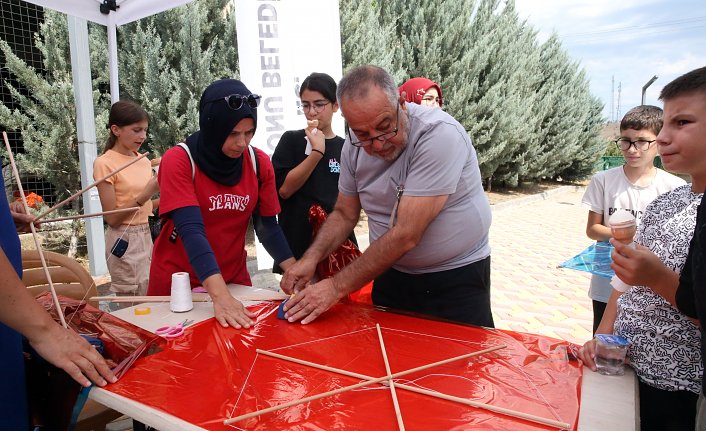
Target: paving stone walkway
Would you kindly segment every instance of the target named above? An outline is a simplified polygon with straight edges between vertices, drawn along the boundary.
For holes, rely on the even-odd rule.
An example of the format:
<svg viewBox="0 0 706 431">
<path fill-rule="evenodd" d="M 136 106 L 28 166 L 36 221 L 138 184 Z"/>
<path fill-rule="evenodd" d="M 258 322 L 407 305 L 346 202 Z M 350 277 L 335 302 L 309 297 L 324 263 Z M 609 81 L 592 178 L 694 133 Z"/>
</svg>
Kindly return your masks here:
<svg viewBox="0 0 706 431">
<path fill-rule="evenodd" d="M 584 188 L 569 186 L 550 193 L 508 202 L 494 207 L 490 238 L 492 253 L 491 291 L 493 311 L 496 327 L 545 335 L 581 344 L 591 338 L 592 322 L 591 302 L 587 294 L 591 274 L 556 267 L 562 262 L 588 247 L 593 242 L 584 234 L 588 210 L 580 204 Z"/>
</svg>

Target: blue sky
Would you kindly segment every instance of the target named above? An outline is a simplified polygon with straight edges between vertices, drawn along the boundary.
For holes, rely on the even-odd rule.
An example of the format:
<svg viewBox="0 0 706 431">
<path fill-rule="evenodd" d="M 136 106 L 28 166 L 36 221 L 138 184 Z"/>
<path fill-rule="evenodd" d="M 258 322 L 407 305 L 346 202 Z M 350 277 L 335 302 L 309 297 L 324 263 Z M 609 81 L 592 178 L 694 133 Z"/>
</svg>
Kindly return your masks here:
<svg viewBox="0 0 706 431">
<path fill-rule="evenodd" d="M 646 103 L 661 106 L 658 96 L 663 86 L 682 74 L 698 67 L 706 66 L 706 0 L 695 0 L 516 0 L 516 8 L 521 18 L 526 19 L 539 31 L 539 40 L 543 42 L 554 29 L 563 40 L 563 45 L 573 59 L 578 61 L 588 74 L 592 93 L 600 98 L 605 105 L 604 116 L 609 120 L 616 116 L 618 87 L 621 83 L 620 116 L 641 102 L 642 86 L 655 75 L 659 77 L 646 91 Z M 614 91 L 610 89 L 612 76 L 615 80 Z M 613 94 L 613 110 L 611 116 L 611 102 Z"/>
</svg>

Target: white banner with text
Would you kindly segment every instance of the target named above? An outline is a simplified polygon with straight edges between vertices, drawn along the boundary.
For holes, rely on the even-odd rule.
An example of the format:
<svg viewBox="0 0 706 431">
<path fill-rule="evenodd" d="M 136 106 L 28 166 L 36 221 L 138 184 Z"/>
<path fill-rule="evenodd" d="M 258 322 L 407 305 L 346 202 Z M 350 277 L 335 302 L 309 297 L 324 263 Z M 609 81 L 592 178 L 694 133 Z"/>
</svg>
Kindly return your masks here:
<svg viewBox="0 0 706 431">
<path fill-rule="evenodd" d="M 262 96 L 258 112 L 257 131 L 251 143 L 271 156 L 282 134 L 288 130 L 304 129 L 306 120 L 300 108 L 299 93 L 300 84 L 312 72 L 327 73 L 338 82 L 342 75 L 339 11 L 339 0 L 289 0 L 277 1 L 255 0 L 235 0 L 235 7 L 240 78 L 251 91 Z M 258 240 L 256 250 L 258 258 L 258 269 L 272 268 L 272 260 Z M 335 132 L 342 136 L 344 127 L 341 114 L 335 114 L 332 125 Z"/>
</svg>

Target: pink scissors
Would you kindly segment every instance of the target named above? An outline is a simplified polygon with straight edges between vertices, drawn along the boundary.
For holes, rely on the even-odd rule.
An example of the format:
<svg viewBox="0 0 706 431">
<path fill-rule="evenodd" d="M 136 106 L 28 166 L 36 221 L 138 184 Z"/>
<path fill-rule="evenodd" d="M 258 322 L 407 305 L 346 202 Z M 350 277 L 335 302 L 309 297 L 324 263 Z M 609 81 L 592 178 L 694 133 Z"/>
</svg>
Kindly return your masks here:
<svg viewBox="0 0 706 431">
<path fill-rule="evenodd" d="M 181 336 L 184 332 L 184 328 L 195 322 L 192 320 L 187 319 L 182 322 L 172 326 L 167 326 L 159 328 L 155 331 L 155 333 L 169 339 L 174 338 Z"/>
</svg>

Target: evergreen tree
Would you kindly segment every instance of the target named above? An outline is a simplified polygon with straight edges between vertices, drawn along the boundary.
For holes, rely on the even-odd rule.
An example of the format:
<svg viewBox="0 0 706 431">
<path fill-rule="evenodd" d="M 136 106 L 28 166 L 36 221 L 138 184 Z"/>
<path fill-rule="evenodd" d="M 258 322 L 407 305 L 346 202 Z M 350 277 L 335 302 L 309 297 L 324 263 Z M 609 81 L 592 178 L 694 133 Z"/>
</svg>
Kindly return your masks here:
<svg viewBox="0 0 706 431">
<path fill-rule="evenodd" d="M 339 5 L 341 26 L 341 45 L 343 69 L 344 73 L 357 66 L 368 64 L 376 65 L 388 71 L 396 78 L 401 78 L 403 74 L 395 70 L 393 58 L 397 49 L 395 40 L 394 23 L 384 22 L 379 21 L 380 7 L 379 3 L 374 0 L 357 1 L 353 0 L 341 0 Z"/>
<path fill-rule="evenodd" d="M 141 20 L 123 27 L 119 35 L 120 53 L 121 95 L 140 102 L 151 116 L 149 147 L 156 157 L 198 129 L 198 103 L 203 90 L 216 79 L 237 77 L 237 52 L 235 42 L 235 17 L 231 12 L 229 0 L 201 0 Z"/>
<path fill-rule="evenodd" d="M 201 0 L 118 28 L 118 52 L 121 98 L 129 98 L 143 105 L 151 117 L 150 136 L 146 145 L 154 158 L 198 128 L 198 102 L 203 89 L 213 80 L 225 77 L 236 77 L 237 55 L 235 44 L 235 24 L 229 0 Z M 81 187 L 76 146 L 76 124 L 66 16 L 47 9 L 35 42 L 42 55 L 44 66 L 41 72 L 35 71 L 11 52 L 8 45 L 1 41 L 0 46 L 7 59 L 7 67 L 24 87 L 33 89 L 32 96 L 24 96 L 8 82 L 4 83 L 20 107 L 12 111 L 0 103 L 0 123 L 11 129 L 21 130 L 26 154 L 18 155 L 18 163 L 23 163 L 23 169 L 53 183 L 61 197 Z M 107 39 L 105 27 L 89 23 L 89 43 L 93 81 L 97 139 L 100 150 L 107 137 L 107 122 L 110 105 L 107 54 Z"/>
<path fill-rule="evenodd" d="M 67 197 L 80 188 L 80 181 L 77 146 L 74 98 L 68 41 L 68 32 L 65 15 L 56 12 L 46 11 L 45 20 L 40 27 L 40 33 L 45 37 L 37 37 L 35 42 L 44 59 L 45 73 L 39 73 L 11 52 L 9 45 L 0 39 L 0 47 L 7 61 L 6 65 L 23 87 L 32 89 L 31 94 L 25 96 L 9 82 L 4 82 L 12 96 L 21 107 L 12 110 L 0 103 L 0 123 L 10 129 L 21 130 L 25 150 L 16 157 L 22 172 L 35 174 L 53 185 L 58 199 Z M 94 95 L 94 103 L 101 105 L 101 95 L 95 90 Z"/>
<path fill-rule="evenodd" d="M 470 26 L 462 59 L 451 69 L 452 79 L 458 82 L 466 80 L 467 84 L 457 89 L 457 94 L 448 98 L 455 98 L 458 104 L 448 107 L 449 111 L 466 127 L 477 151 L 482 175 L 489 183 L 499 166 L 513 155 L 518 142 L 514 128 L 522 126 L 515 122 L 515 116 L 522 115 L 520 107 L 521 94 L 518 82 L 516 62 L 519 57 L 514 57 L 512 49 L 518 29 L 513 21 L 512 13 L 504 14 L 500 8 L 500 0 L 481 0 Z"/>
<path fill-rule="evenodd" d="M 488 186 L 492 180 L 514 186 L 519 181 L 560 176 L 567 179 L 588 175 L 604 144 L 595 130 L 602 124 L 600 101 L 590 94 L 585 73 L 569 58 L 556 35 L 538 47 L 535 29 L 518 18 L 513 1 L 489 0 L 432 0 L 340 0 L 341 36 L 344 71 L 361 64 L 376 64 L 388 70 L 399 84 L 413 76 L 425 76 L 440 83 L 444 91 L 444 108 L 465 126 L 477 149 L 482 175 Z M 203 89 L 215 79 L 238 76 L 235 25 L 230 0 L 201 0 L 118 28 L 121 96 L 141 103 L 151 116 L 149 148 L 155 157 L 198 128 L 198 100 Z M 0 124 L 22 130 L 26 154 L 19 158 L 27 170 L 51 181 L 65 194 L 78 188 L 78 161 L 74 149 L 76 145 L 73 93 L 65 15 L 48 12 L 37 37 L 37 46 L 41 48 L 45 71 L 39 74 L 11 53 L 7 44 L 0 43 L 8 68 L 23 86 L 34 90 L 28 97 L 15 88 L 10 89 L 20 108 L 12 111 L 0 105 Z M 89 24 L 91 59 L 98 142 L 105 143 L 107 115 L 109 108 L 106 28 Z"/>
<path fill-rule="evenodd" d="M 520 179 L 525 179 L 531 171 L 532 161 L 527 158 L 527 154 L 536 143 L 536 131 L 539 121 L 532 108 L 536 104 L 541 103 L 536 91 L 539 83 L 539 51 L 536 41 L 536 31 L 519 19 L 514 7 L 514 1 L 508 1 L 498 18 L 505 31 L 498 33 L 502 36 L 499 47 L 496 51 L 494 69 L 503 71 L 504 91 L 499 110 L 496 114 L 498 124 L 496 139 L 505 143 L 503 153 L 485 166 L 486 170 L 493 172 L 494 181 L 513 187 L 517 185 Z"/>
<path fill-rule="evenodd" d="M 10 110 L 5 104 L 0 104 L 0 123 L 11 129 L 21 130 L 25 150 L 16 156 L 19 169 L 23 174 L 34 174 L 53 185 L 56 201 L 69 196 L 80 189 L 80 173 L 76 132 L 75 111 L 67 22 L 65 15 L 47 10 L 45 14 L 45 20 L 40 26 L 40 30 L 35 42 L 37 49 L 41 52 L 44 63 L 45 73 L 38 72 L 16 56 L 5 41 L 0 40 L 0 47 L 6 59 L 8 70 L 12 72 L 21 86 L 32 90 L 26 97 L 8 81 L 4 83 L 21 108 Z M 79 233 L 82 223 L 76 220 L 71 223 L 68 256 L 73 257 L 77 254 Z M 108 106 L 108 99 L 97 91 L 93 91 L 95 106 Z M 79 199 L 71 203 L 71 212 L 79 212 Z"/>
<path fill-rule="evenodd" d="M 535 166 L 535 178 L 559 176 L 561 172 L 570 173 L 567 167 L 577 163 L 576 157 L 586 157 L 584 151 L 586 135 L 591 130 L 595 130 L 595 114 L 596 100 L 591 98 L 588 89 L 588 84 L 584 72 L 580 70 L 577 62 L 571 61 L 561 46 L 561 42 L 556 35 L 552 35 L 542 47 L 541 62 L 543 81 L 540 88 L 543 102 L 547 108 L 540 124 L 540 141 L 542 145 L 538 153 L 533 154 Z M 592 166 L 596 158 L 591 154 L 590 160 L 580 165 L 588 164 Z M 589 148 L 595 151 L 594 140 L 589 139 Z M 584 169 L 572 169 L 577 172 Z"/>
<path fill-rule="evenodd" d="M 603 156 L 606 146 L 606 142 L 600 135 L 600 131 L 605 123 L 602 113 L 604 105 L 598 97 L 591 95 L 588 91 L 588 82 L 585 76 L 585 72 L 581 71 L 580 77 L 586 84 L 581 87 L 585 113 L 584 121 L 581 124 L 577 149 L 570 162 L 566 167 L 558 172 L 558 176 L 564 179 L 571 181 L 589 177 L 593 172 L 597 162 Z"/>
<path fill-rule="evenodd" d="M 463 48 L 467 39 L 470 21 L 474 6 L 474 0 L 441 1 L 435 0 L 393 0 L 384 2 L 380 12 L 381 22 L 395 23 L 394 69 L 395 77 L 400 84 L 409 78 L 422 76 L 427 77 L 439 83 L 446 94 L 454 95 L 453 89 L 458 83 L 449 79 L 449 70 L 459 61 L 463 54 Z"/>
</svg>

